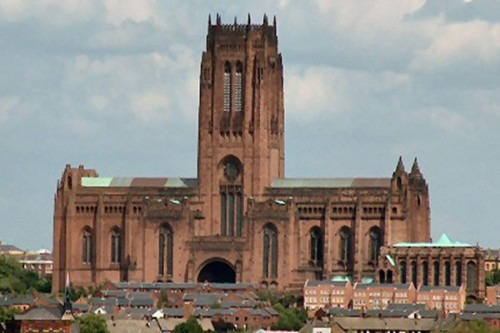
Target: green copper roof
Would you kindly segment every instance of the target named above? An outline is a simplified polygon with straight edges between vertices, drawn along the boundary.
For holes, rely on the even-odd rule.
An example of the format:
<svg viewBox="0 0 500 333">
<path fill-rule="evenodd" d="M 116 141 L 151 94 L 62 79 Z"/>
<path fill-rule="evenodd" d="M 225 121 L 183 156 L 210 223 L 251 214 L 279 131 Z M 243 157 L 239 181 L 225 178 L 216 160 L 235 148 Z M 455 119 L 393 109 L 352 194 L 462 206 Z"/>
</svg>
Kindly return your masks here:
<svg viewBox="0 0 500 333">
<path fill-rule="evenodd" d="M 417 243 L 405 242 L 397 243 L 392 246 L 396 247 L 472 247 L 472 245 L 466 243 L 462 243 L 457 241 L 452 241 L 447 235 L 443 233 L 437 242 L 429 243 L 423 242 Z"/>
<path fill-rule="evenodd" d="M 164 188 L 162 187 L 171 188 L 189 188 L 197 186 L 197 180 L 188 178 L 142 178 L 138 177 L 134 178 L 122 177 L 82 177 L 81 182 L 81 187 L 145 187 Z"/>
</svg>

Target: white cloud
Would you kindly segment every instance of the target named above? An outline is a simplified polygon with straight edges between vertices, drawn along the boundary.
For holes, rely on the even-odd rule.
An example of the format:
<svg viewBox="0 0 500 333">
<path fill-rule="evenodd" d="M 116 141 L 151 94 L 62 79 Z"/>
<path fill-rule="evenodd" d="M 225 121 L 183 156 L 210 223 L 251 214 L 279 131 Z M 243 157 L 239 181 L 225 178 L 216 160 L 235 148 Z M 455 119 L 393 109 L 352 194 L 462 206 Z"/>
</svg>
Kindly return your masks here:
<svg viewBox="0 0 500 333">
<path fill-rule="evenodd" d="M 105 108 L 109 105 L 109 99 L 103 96 L 99 95 L 95 95 L 90 97 L 90 102 L 93 106 L 95 108 L 99 110 L 103 110 Z"/>
<path fill-rule="evenodd" d="M 0 13 L 7 21 L 16 21 L 26 19 L 35 18 L 47 24 L 64 25 L 70 25 L 76 22 L 85 21 L 99 15 L 100 9 L 99 1 L 87 0 L 63 0 L 65 1 L 55 0 L 20 1 L 0 0 Z"/>
<path fill-rule="evenodd" d="M 167 96 L 164 92 L 145 92 L 141 93 L 135 94 L 130 97 L 130 107 L 134 114 L 138 119 L 144 123 L 154 123 L 169 118 L 171 114 L 169 107 L 170 103 Z"/>
<path fill-rule="evenodd" d="M 21 101 L 19 97 L 15 96 L 1 96 L 0 99 L 0 122 L 3 122 L 7 121 L 14 109 L 19 106 Z"/>
<path fill-rule="evenodd" d="M 500 65 L 500 60 L 498 56 L 500 53 L 500 24 L 495 24 L 479 21 L 474 21 L 470 22 L 447 24 L 443 22 L 435 32 L 436 34 L 429 46 L 418 53 L 415 59 L 411 62 L 410 67 L 412 70 L 423 71 L 431 71 L 445 69 L 451 69 L 462 66 L 475 66 Z"/>
<path fill-rule="evenodd" d="M 471 134 L 474 130 L 474 122 L 473 122 L 466 118 L 463 114 L 456 110 L 451 110 L 441 107 L 434 107 L 429 109 L 425 110 L 424 114 L 426 114 L 429 120 L 430 124 L 434 126 L 439 129 L 451 134 L 466 135 Z"/>
</svg>

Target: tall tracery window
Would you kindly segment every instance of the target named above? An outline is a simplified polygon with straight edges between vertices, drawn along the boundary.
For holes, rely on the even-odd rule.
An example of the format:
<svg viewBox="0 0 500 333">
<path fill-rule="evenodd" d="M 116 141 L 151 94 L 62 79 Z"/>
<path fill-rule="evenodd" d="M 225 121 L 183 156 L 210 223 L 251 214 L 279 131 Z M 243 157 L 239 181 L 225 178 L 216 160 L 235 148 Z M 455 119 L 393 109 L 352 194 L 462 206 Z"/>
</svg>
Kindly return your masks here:
<svg viewBox="0 0 500 333">
<path fill-rule="evenodd" d="M 243 194 L 240 177 L 242 170 L 241 162 L 235 156 L 228 156 L 222 162 L 225 181 L 220 187 L 221 215 L 221 236 L 236 236 L 241 237 L 243 230 Z"/>
<path fill-rule="evenodd" d="M 242 85 L 243 77 L 243 65 L 239 60 L 236 65 L 236 69 L 234 86 L 235 92 L 235 111 L 237 112 L 241 112 L 243 108 L 243 83 Z"/>
<path fill-rule="evenodd" d="M 323 234 L 320 228 L 318 227 L 313 227 L 310 233 L 310 259 L 315 263 L 322 263 L 324 254 L 323 251 Z"/>
<path fill-rule="evenodd" d="M 263 238 L 263 278 L 278 278 L 278 235 L 277 228 L 272 224 L 267 224 L 264 229 Z"/>
<path fill-rule="evenodd" d="M 417 289 L 417 278 L 418 274 L 417 267 L 417 262 L 413 261 L 411 263 L 411 279 L 413 284 Z"/>
<path fill-rule="evenodd" d="M 451 286 L 451 264 L 448 260 L 446 263 L 445 261 L 445 285 L 447 286 Z"/>
<path fill-rule="evenodd" d="M 422 265 L 423 275 L 423 285 L 427 286 L 429 283 L 429 266 L 427 261 L 424 261 Z"/>
<path fill-rule="evenodd" d="M 232 69 L 231 68 L 231 64 L 227 61 L 224 66 L 224 73 L 223 90 L 224 94 L 223 105 L 223 110 L 228 113 L 231 109 L 232 82 L 231 73 Z"/>
<path fill-rule="evenodd" d="M 467 264 L 467 277 L 466 288 L 469 292 L 476 289 L 476 278 L 477 270 L 476 265 L 473 261 L 469 261 Z"/>
<path fill-rule="evenodd" d="M 440 263 L 436 261 L 435 263 L 434 261 L 433 267 L 434 273 L 434 277 L 433 282 L 434 286 L 439 286 L 440 276 Z"/>
<path fill-rule="evenodd" d="M 462 282 L 462 263 L 459 261 L 458 260 L 455 264 L 455 278 L 456 286 L 461 286 Z"/>
<path fill-rule="evenodd" d="M 400 281 L 402 284 L 406 284 L 407 282 L 407 277 L 406 279 L 407 271 L 407 265 L 405 261 L 401 261 L 400 264 Z"/>
<path fill-rule="evenodd" d="M 111 262 L 114 263 L 120 263 L 121 261 L 122 256 L 121 249 L 121 233 L 119 227 L 114 227 L 111 233 Z"/>
<path fill-rule="evenodd" d="M 352 233 L 350 228 L 345 226 L 341 228 L 340 233 L 339 252 L 340 256 L 339 260 L 343 262 L 346 267 L 348 267 L 352 266 L 353 252 L 352 245 Z"/>
<path fill-rule="evenodd" d="M 93 258 L 94 251 L 93 244 L 92 230 L 90 227 L 86 227 L 83 231 L 82 244 L 82 263 L 86 264 L 90 264 L 92 262 Z"/>
<path fill-rule="evenodd" d="M 173 232 L 171 227 L 167 224 L 161 226 L 159 238 L 159 276 L 173 275 Z"/>
<path fill-rule="evenodd" d="M 380 251 L 380 247 L 382 246 L 382 237 L 381 233 L 380 228 L 379 228 L 375 226 L 370 229 L 369 250 L 370 256 L 369 260 L 377 264 Z"/>
</svg>

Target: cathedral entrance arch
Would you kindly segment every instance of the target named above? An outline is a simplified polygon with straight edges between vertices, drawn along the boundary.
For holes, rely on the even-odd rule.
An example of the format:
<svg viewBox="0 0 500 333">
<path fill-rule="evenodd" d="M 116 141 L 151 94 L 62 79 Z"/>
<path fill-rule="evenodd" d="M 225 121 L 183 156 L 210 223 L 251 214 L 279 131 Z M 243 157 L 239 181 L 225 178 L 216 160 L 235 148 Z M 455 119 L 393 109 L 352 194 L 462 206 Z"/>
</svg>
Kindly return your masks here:
<svg viewBox="0 0 500 333">
<path fill-rule="evenodd" d="M 233 266 L 225 260 L 216 258 L 209 261 L 202 265 L 198 275 L 197 281 L 200 282 L 223 283 L 236 283 L 236 272 Z"/>
</svg>

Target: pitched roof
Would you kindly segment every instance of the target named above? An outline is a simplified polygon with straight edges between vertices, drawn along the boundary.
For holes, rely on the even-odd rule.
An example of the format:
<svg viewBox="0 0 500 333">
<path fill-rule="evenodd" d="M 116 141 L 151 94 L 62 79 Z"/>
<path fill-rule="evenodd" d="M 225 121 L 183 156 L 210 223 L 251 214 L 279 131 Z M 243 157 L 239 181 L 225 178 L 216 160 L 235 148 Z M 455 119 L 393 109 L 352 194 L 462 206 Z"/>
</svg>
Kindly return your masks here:
<svg viewBox="0 0 500 333">
<path fill-rule="evenodd" d="M 389 330 L 404 331 L 431 331 L 434 327 L 437 321 L 428 318 L 422 319 L 398 318 L 372 318 L 362 317 L 358 318 L 348 317 L 336 317 L 335 322 L 341 326 L 345 330 L 364 330 L 385 331 Z"/>
<path fill-rule="evenodd" d="M 390 187 L 391 182 L 391 178 L 312 178 L 308 179 L 304 178 L 280 178 L 272 180 L 271 188 L 386 188 Z"/>
<path fill-rule="evenodd" d="M 26 321 L 34 320 L 38 321 L 49 320 L 61 320 L 63 314 L 63 310 L 61 306 L 48 306 L 44 307 L 34 307 L 27 311 L 26 313 L 15 315 L 15 320 Z"/>
<path fill-rule="evenodd" d="M 435 247 L 439 248 L 446 247 L 474 247 L 471 245 L 466 243 L 462 243 L 457 241 L 452 241 L 447 235 L 443 233 L 437 242 L 417 242 L 413 243 L 411 242 L 402 242 L 394 244 L 393 247 Z"/>
<path fill-rule="evenodd" d="M 343 281 L 325 280 L 308 280 L 306 283 L 306 287 L 315 287 L 323 285 L 327 285 L 343 287 L 346 285 L 347 281 Z"/>
<path fill-rule="evenodd" d="M 123 177 L 82 177 L 81 182 L 82 187 L 142 187 L 165 188 L 191 188 L 197 186 L 197 179 L 189 178 L 147 178 L 137 177 L 133 178 Z"/>
</svg>

